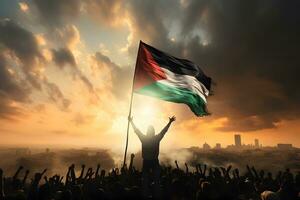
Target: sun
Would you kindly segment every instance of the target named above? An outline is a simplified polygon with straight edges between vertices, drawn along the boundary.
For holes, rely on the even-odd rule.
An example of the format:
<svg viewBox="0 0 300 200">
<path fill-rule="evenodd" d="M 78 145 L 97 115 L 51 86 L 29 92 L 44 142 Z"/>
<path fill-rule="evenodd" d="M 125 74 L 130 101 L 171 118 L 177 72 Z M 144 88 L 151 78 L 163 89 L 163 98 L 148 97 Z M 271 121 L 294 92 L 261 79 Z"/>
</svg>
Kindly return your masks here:
<svg viewBox="0 0 300 200">
<path fill-rule="evenodd" d="M 135 121 L 141 126 L 145 128 L 146 127 L 151 124 L 153 124 L 155 120 L 158 116 L 157 116 L 159 112 L 158 111 L 159 108 L 155 99 L 147 97 L 141 96 L 143 97 L 137 96 L 136 96 L 134 100 L 134 105 L 132 111 L 132 115 Z"/>
<path fill-rule="evenodd" d="M 139 114 L 144 117 L 148 118 L 150 117 L 154 117 L 155 113 L 155 107 L 151 106 L 146 106 L 142 108 L 141 109 Z"/>
</svg>

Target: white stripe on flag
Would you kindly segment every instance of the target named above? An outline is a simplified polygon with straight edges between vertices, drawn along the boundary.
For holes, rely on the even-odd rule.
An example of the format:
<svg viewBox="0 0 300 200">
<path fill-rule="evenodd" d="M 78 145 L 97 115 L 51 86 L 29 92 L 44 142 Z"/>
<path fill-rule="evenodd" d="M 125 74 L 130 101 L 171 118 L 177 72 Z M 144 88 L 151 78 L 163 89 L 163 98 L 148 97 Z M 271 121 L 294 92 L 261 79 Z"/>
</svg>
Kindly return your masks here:
<svg viewBox="0 0 300 200">
<path fill-rule="evenodd" d="M 164 68 L 161 68 L 165 73 L 167 77 L 167 79 L 159 80 L 160 83 L 175 87 L 180 88 L 184 88 L 190 90 L 195 93 L 199 95 L 204 101 L 206 103 L 207 103 L 206 98 L 209 94 L 209 92 L 205 86 L 194 77 L 189 75 L 182 75 L 174 73 Z"/>
</svg>

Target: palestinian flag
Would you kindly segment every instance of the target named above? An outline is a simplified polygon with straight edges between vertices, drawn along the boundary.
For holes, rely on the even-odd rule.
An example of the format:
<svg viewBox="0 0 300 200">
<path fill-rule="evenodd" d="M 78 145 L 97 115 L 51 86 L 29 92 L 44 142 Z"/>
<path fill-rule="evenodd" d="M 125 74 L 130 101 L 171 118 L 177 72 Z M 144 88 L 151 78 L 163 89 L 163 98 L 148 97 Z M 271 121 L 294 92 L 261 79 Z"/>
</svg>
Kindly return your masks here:
<svg viewBox="0 0 300 200">
<path fill-rule="evenodd" d="M 196 116 L 203 116 L 208 114 L 206 107 L 207 100 L 206 99 L 210 93 L 211 85 L 211 78 L 206 76 L 200 68 L 200 67 L 188 60 L 176 58 L 153 47 L 147 44 L 140 42 L 137 58 L 136 69 L 135 68 L 133 91 L 137 93 L 161 99 L 167 101 L 187 104 Z"/>
</svg>

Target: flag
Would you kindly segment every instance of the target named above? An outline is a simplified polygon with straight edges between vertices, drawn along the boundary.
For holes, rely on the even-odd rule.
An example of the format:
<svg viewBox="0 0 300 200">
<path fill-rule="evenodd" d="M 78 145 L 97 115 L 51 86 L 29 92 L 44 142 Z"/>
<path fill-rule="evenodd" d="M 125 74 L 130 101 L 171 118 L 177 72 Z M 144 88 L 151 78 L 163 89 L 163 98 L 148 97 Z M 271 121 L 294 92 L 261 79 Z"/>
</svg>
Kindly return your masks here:
<svg viewBox="0 0 300 200">
<path fill-rule="evenodd" d="M 194 114 L 198 116 L 203 116 L 208 114 L 206 107 L 207 102 L 207 98 L 210 93 L 211 87 L 211 78 L 205 75 L 199 66 L 188 60 L 177 58 L 159 50 L 141 41 L 138 52 L 134 80 L 133 91 L 136 93 L 154 97 L 159 99 L 176 103 L 182 103 L 188 105 Z"/>
</svg>

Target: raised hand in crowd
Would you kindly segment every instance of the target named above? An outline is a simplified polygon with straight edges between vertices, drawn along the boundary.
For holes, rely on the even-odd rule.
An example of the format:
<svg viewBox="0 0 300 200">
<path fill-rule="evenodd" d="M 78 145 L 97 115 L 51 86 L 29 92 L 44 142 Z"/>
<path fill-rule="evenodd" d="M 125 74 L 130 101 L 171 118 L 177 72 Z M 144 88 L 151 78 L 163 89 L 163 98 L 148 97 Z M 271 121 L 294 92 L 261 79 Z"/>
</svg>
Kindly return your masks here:
<svg viewBox="0 0 300 200">
<path fill-rule="evenodd" d="M 190 168 L 188 163 L 184 163 L 186 169 L 180 169 L 178 160 L 175 160 L 175 170 L 168 166 L 162 167 L 160 184 L 162 189 L 160 195 L 166 199 L 208 199 L 206 200 L 218 199 L 259 200 L 263 199 L 292 200 L 299 200 L 300 184 L 300 171 L 295 176 L 288 168 L 283 172 L 279 172 L 274 179 L 272 173 L 265 170 L 259 170 L 254 167 L 246 166 L 246 172 L 242 173 L 238 168 L 234 168 L 230 165 L 217 167 L 203 164 L 194 164 L 195 172 Z M 74 163 L 68 167 L 67 173 L 65 178 L 57 174 L 52 175 L 46 174 L 47 168 L 41 172 L 34 173 L 30 184 L 27 180 L 30 174 L 28 169 L 22 176 L 23 167 L 19 167 L 11 177 L 4 177 L 3 169 L 0 169 L 0 200 L 16 200 L 20 199 L 37 200 L 75 200 L 118 199 L 141 199 L 143 195 L 141 188 L 142 172 L 134 170 L 134 154 L 132 154 L 129 167 L 125 174 L 118 168 L 113 168 L 107 175 L 105 170 L 101 168 L 99 163 L 94 168 L 90 167 L 85 171 L 85 164 L 78 168 L 79 175 L 76 179 L 75 167 Z"/>
</svg>

